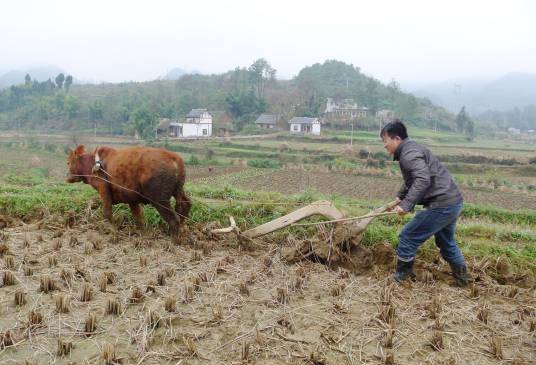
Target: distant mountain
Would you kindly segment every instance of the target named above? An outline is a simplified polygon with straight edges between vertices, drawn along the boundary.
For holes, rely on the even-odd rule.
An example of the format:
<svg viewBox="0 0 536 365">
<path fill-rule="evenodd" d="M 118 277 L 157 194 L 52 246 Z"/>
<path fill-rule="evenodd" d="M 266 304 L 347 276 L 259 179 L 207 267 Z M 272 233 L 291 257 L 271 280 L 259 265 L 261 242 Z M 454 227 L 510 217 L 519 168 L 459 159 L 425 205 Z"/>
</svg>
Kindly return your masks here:
<svg viewBox="0 0 536 365">
<path fill-rule="evenodd" d="M 31 76 L 32 80 L 45 81 L 49 78 L 53 80 L 58 74 L 63 72 L 66 76 L 67 75 L 65 71 L 56 66 L 42 66 L 32 68 L 17 70 L 12 70 L 2 74 L 0 74 L 0 89 L 6 88 L 12 85 L 22 84 L 24 83 L 26 74 L 28 74 Z"/>
<path fill-rule="evenodd" d="M 497 79 L 491 80 L 463 79 L 453 80 L 416 87 L 411 92 L 415 95 L 421 97 L 425 97 L 455 113 L 464 105 L 469 113 L 476 115 L 488 110 L 506 111 L 517 107 L 522 108 L 528 105 L 536 105 L 536 74 L 524 73 L 509 73 Z"/>
<path fill-rule="evenodd" d="M 188 74 L 201 74 L 201 72 L 197 71 L 188 71 L 184 69 L 177 67 L 169 71 L 163 78 L 163 79 L 170 80 L 176 80 L 180 78 L 182 76 Z"/>
</svg>

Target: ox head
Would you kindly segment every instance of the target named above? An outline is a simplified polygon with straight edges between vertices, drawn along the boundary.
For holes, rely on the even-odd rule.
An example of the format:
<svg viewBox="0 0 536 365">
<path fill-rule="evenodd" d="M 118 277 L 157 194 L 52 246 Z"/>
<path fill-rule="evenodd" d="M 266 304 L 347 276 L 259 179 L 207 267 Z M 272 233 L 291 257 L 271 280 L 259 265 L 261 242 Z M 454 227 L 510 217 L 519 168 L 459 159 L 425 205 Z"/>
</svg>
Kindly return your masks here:
<svg viewBox="0 0 536 365">
<path fill-rule="evenodd" d="M 68 156 L 67 163 L 68 169 L 66 182 L 71 183 L 79 182 L 84 181 L 84 177 L 79 175 L 87 175 L 87 163 L 84 158 L 85 154 L 85 149 L 84 145 L 79 145 L 74 150 L 68 149 Z"/>
</svg>

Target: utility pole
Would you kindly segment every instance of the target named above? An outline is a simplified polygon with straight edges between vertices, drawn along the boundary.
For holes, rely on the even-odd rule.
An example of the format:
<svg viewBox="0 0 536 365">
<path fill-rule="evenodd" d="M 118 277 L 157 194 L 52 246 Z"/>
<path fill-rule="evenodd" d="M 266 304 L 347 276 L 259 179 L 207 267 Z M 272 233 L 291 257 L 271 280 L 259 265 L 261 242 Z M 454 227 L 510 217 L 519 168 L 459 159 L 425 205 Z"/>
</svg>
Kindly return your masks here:
<svg viewBox="0 0 536 365">
<path fill-rule="evenodd" d="M 351 146 L 353 146 L 353 127 L 354 125 L 352 121 L 351 126 Z"/>
<path fill-rule="evenodd" d="M 380 116 L 379 119 L 379 132 L 377 133 L 381 134 L 382 126 L 382 118 L 384 118 Z"/>
</svg>

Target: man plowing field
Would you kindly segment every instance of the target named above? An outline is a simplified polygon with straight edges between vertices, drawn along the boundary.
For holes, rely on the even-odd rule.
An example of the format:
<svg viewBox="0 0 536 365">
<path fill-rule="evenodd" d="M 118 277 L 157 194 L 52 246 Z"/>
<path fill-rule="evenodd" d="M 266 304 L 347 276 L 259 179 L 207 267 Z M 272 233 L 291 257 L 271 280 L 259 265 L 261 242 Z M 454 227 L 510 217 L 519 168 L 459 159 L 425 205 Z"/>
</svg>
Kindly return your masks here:
<svg viewBox="0 0 536 365">
<path fill-rule="evenodd" d="M 439 248 L 442 256 L 449 264 L 458 286 L 465 286 L 468 282 L 468 275 L 464 257 L 455 240 L 456 223 L 463 206 L 463 198 L 460 191 L 446 168 L 430 150 L 408 138 L 406 126 L 398 119 L 385 125 L 380 133 L 385 148 L 399 164 L 404 180 L 401 188 L 397 195 L 398 204 L 392 209 L 399 214 L 405 215 L 414 209 L 415 205 L 423 205 L 426 209 L 419 212 L 413 218 L 403 229 L 399 235 L 399 243 L 397 249 L 397 267 L 393 278 L 398 282 L 415 278 L 413 266 L 417 249 L 429 238 L 434 235 L 436 244 Z"/>
</svg>

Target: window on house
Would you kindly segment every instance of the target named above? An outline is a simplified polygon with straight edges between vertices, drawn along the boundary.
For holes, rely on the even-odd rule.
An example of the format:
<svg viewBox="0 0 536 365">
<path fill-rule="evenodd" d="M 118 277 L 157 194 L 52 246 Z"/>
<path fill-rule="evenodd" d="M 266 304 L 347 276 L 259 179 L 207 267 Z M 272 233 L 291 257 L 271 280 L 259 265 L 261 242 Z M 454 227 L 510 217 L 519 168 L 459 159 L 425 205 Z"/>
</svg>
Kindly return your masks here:
<svg viewBox="0 0 536 365">
<path fill-rule="evenodd" d="M 207 129 L 203 129 L 202 131 L 203 135 L 204 136 L 208 135 L 208 130 Z"/>
<path fill-rule="evenodd" d="M 178 132 L 177 136 L 183 136 L 183 126 L 178 126 Z"/>
<path fill-rule="evenodd" d="M 299 131 L 299 125 L 293 125 L 293 131 Z"/>
</svg>

